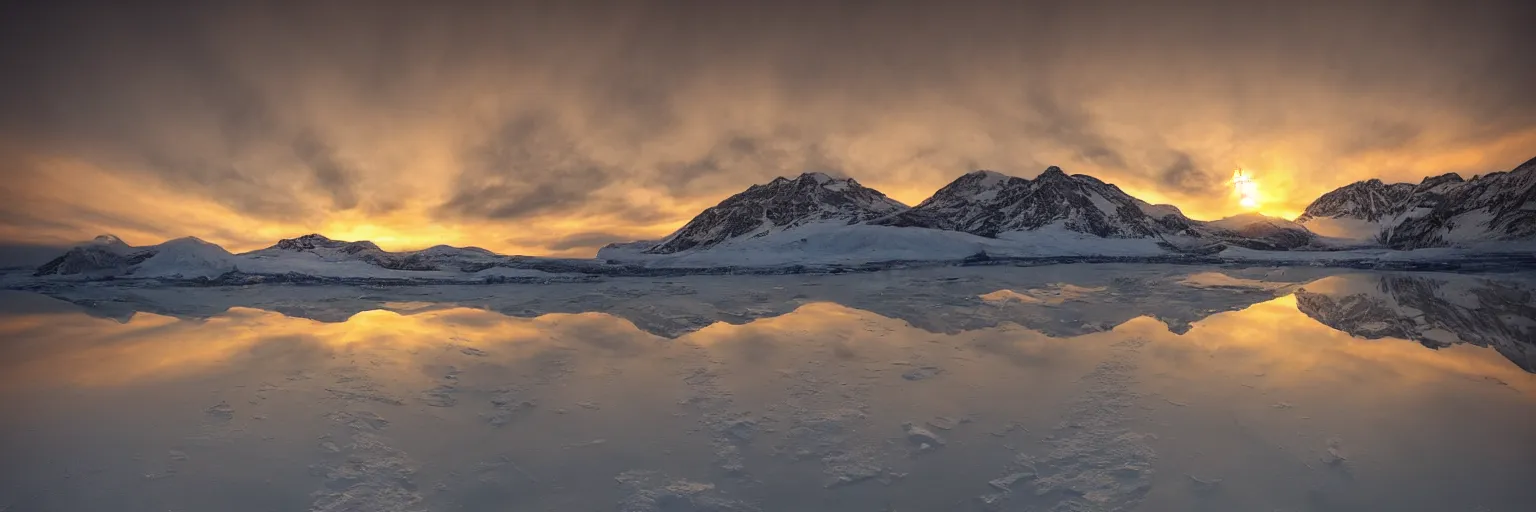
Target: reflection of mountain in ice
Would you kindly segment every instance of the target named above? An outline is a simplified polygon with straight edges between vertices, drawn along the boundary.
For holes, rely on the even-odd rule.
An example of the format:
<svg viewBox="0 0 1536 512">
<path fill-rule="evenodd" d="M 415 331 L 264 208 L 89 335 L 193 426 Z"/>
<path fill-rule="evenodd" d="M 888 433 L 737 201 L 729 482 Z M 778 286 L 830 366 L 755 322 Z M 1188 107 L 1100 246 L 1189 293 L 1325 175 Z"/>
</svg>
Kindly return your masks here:
<svg viewBox="0 0 1536 512">
<path fill-rule="evenodd" d="M 1138 316 L 1151 316 L 1167 323 L 1176 333 L 1186 331 L 1190 323 L 1217 312 L 1235 310 L 1282 295 L 1305 281 L 1329 274 L 1327 269 L 1213 269 L 1190 265 L 1069 265 L 1017 269 L 997 267 L 929 268 L 868 274 L 767 276 L 683 276 L 667 279 L 616 278 L 603 281 L 539 286 L 417 286 L 388 288 L 337 286 L 167 287 L 61 286 L 40 291 L 79 304 L 94 314 L 123 319 L 138 311 L 202 319 L 235 307 L 260 308 L 328 322 L 343 321 L 361 311 L 380 309 L 406 312 L 466 306 L 519 316 L 600 311 L 627 319 L 648 332 L 671 338 L 720 322 L 739 324 L 758 318 L 783 315 L 807 303 L 832 302 L 901 319 L 928 331 L 951 333 L 1012 322 L 1058 336 L 1106 330 Z"/>
<path fill-rule="evenodd" d="M 672 338 L 721 322 L 735 324 L 786 314 L 807 303 L 830 302 L 903 320 L 916 327 L 936 333 L 952 333 L 1014 323 L 1058 337 L 1108 330 L 1136 317 L 1147 316 L 1163 322 L 1175 333 L 1185 333 L 1192 323 L 1216 313 L 1240 309 L 1296 291 L 1299 309 L 1324 324 L 1366 338 L 1395 337 L 1414 340 L 1434 348 L 1461 341 L 1494 348 L 1527 370 L 1536 371 L 1536 313 L 1530 282 L 1509 279 L 1497 280 L 1452 274 L 1341 274 L 1339 269 L 1293 268 L 1280 269 L 1118 264 L 1016 268 L 994 267 L 928 268 L 870 274 L 761 276 L 682 276 L 666 279 L 620 278 L 557 285 L 360 287 L 343 286 L 167 287 L 63 286 L 42 291 L 83 306 L 90 314 L 125 319 L 137 311 L 192 318 L 208 318 L 233 307 L 259 308 L 327 322 L 342 322 L 359 312 L 380 309 L 409 313 L 454 307 L 472 307 L 520 317 L 600 311 L 624 318 L 651 334 Z"/>
<path fill-rule="evenodd" d="M 1527 371 L 1536 372 L 1536 295 L 1529 283 L 1466 276 L 1439 274 L 1429 275 L 1389 274 L 1385 275 L 1350 275 L 1333 277 L 1309 284 L 1296 293 L 1298 306 L 1303 313 L 1331 327 L 1368 339 L 1390 337 L 1414 340 L 1434 349 L 1462 342 L 1493 348 Z"/>
<path fill-rule="evenodd" d="M 442 510 L 802 511 L 861 510 L 1458 510 L 1471 503 L 1513 510 L 1536 499 L 1536 490 L 1509 476 L 1536 472 L 1536 454 L 1521 453 L 1536 415 L 1536 378 L 1489 350 L 1460 343 L 1434 352 L 1407 340 L 1357 338 L 1306 317 L 1291 292 L 1301 285 L 1314 295 L 1360 279 L 1325 269 L 1237 269 L 1167 266 L 1075 265 L 1044 268 L 955 268 L 854 275 L 625 279 L 556 285 L 361 287 L 323 286 L 189 287 L 72 286 L 48 290 L 68 302 L 10 291 L 0 297 L 0 398 L 26 412 L 0 419 L 9 464 L 27 469 L 0 480 L 0 506 L 13 510 L 433 511 Z M 1443 313 L 1436 300 L 1528 318 L 1529 309 L 1491 303 L 1490 295 L 1529 305 L 1520 278 L 1434 275 L 1438 294 L 1415 303 L 1426 316 Z M 1476 303 L 1452 292 L 1462 280 L 1475 283 Z M 1425 320 L 1455 330 L 1464 321 Z"/>
</svg>

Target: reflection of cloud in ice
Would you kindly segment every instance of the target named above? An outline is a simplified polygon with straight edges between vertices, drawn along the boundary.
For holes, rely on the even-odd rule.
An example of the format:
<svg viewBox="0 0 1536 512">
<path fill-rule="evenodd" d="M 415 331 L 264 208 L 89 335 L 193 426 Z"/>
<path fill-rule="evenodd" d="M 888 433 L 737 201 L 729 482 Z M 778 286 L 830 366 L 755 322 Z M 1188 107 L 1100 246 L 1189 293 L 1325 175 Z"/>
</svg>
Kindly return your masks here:
<svg viewBox="0 0 1536 512">
<path fill-rule="evenodd" d="M 1402 467 L 1425 475 L 1451 472 L 1481 479 L 1530 469 L 1524 460 L 1489 458 L 1518 439 L 1536 398 L 1536 379 L 1489 350 L 1461 344 L 1435 350 L 1397 338 L 1361 339 L 1314 320 L 1298 308 L 1298 298 L 1250 288 L 1209 290 L 1176 284 L 1182 279 L 1227 282 L 1184 274 L 1019 282 L 994 269 L 995 280 L 951 280 L 834 301 L 814 294 L 813 277 L 769 278 L 756 287 L 688 295 L 607 293 L 601 288 L 509 288 L 462 290 L 506 300 L 486 308 L 414 306 L 409 314 L 373 309 L 328 322 L 242 307 L 195 320 L 140 313 L 125 322 L 45 309 L 0 317 L 0 337 L 12 340 L 0 362 L 0 391 L 21 393 L 55 386 L 83 388 L 63 395 L 40 390 L 61 411 L 89 411 L 75 396 L 122 395 L 155 414 L 180 407 L 244 449 L 257 435 L 297 440 L 307 453 L 282 453 L 281 463 L 313 460 L 312 505 L 387 510 L 387 502 L 443 510 L 492 498 L 512 509 L 633 509 L 772 510 L 881 509 L 873 494 L 912 510 L 944 510 L 982 495 L 1003 507 L 1242 510 L 1287 505 L 1346 470 L 1369 477 L 1344 492 L 1401 505 L 1423 494 L 1385 496 L 1365 487 Z M 148 454 L 180 449 L 190 457 L 179 464 L 232 459 L 199 446 L 145 447 Z M 643 319 L 659 323 L 687 311 L 695 330 L 657 335 Z M 1474 427 L 1480 440 L 1438 444 L 1393 436 L 1461 434 Z M 572 297 L 603 312 L 549 313 Z M 193 401 L 139 399 L 151 393 L 190 389 Z M 1173 330 L 1155 314 L 1182 313 L 1189 309 L 1187 329 Z M 187 485 L 204 477 L 188 465 L 165 484 Z M 69 463 L 102 455 L 81 449 L 56 457 Z M 283 428 L 310 423 L 321 431 L 284 436 Z M 1403 463 L 1423 456 L 1446 460 L 1432 468 Z M 515 295 L 535 292 L 553 295 L 553 305 Z M 1222 275 L 1245 281 L 1256 274 L 1224 269 Z M 1415 306 L 1425 315 L 1449 312 L 1428 303 Z M 751 310 L 773 311 L 759 317 L 720 317 Z M 1409 420 L 1415 428 L 1371 434 Z M 1326 465 L 1329 456 L 1348 455 L 1348 464 Z M 479 468 L 449 475 L 442 468 Z"/>
<path fill-rule="evenodd" d="M 1083 300 L 1093 294 L 1106 291 L 1107 287 L 1085 287 L 1062 283 L 1053 283 L 1048 286 L 1041 288 L 1029 289 L 1022 292 L 1005 289 L 981 295 L 982 300 L 990 302 L 1006 302 L 1010 301 L 1028 304 L 1047 304 L 1052 305 L 1061 304 L 1065 302 Z"/>
<path fill-rule="evenodd" d="M 1249 279 L 1237 278 L 1218 272 L 1204 272 L 1191 275 L 1179 281 L 1179 284 L 1195 288 L 1222 288 L 1268 290 L 1280 290 L 1294 285 L 1289 283 L 1264 281 Z"/>
</svg>

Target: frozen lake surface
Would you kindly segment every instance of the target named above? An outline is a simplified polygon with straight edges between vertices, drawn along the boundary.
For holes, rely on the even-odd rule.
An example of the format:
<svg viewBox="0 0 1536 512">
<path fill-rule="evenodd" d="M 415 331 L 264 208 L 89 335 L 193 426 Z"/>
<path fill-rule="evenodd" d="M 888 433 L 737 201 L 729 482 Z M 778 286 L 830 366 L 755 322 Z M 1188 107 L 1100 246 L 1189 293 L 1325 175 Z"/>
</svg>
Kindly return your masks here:
<svg viewBox="0 0 1536 512">
<path fill-rule="evenodd" d="M 906 511 L 1323 510 L 1526 511 L 1536 505 L 1536 280 L 1523 274 L 1378 273 L 1327 268 L 1232 268 L 1164 265 L 1060 265 L 1056 266 L 939 268 L 861 274 L 623 278 L 562 284 L 194 287 L 77 283 L 0 294 L 0 511 Z"/>
</svg>

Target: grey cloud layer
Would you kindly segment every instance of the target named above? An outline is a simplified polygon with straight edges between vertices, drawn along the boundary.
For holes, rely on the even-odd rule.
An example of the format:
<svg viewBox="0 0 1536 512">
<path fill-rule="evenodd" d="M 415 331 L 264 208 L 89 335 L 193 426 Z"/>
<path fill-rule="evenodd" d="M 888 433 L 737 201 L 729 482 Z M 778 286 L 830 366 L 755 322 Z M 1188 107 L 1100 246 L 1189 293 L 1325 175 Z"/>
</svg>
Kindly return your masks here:
<svg viewBox="0 0 1536 512">
<path fill-rule="evenodd" d="M 932 190 L 970 168 L 987 167 L 1028 176 L 1053 163 L 1188 202 L 1208 201 L 1236 161 L 1300 140 L 1317 140 L 1289 158 L 1318 190 L 1367 176 L 1341 176 L 1332 164 L 1340 159 L 1434 142 L 1469 145 L 1536 127 L 1530 9 L 1521 2 L 912 2 L 562 2 L 480 3 L 372 2 L 110 3 L 52 2 L 6 17 L 1 55 L 8 83 L 0 93 L 0 140 L 36 154 L 77 156 L 124 174 L 158 180 L 257 218 L 301 220 L 341 210 L 394 211 L 418 203 L 433 218 L 506 222 L 576 214 L 660 222 L 682 214 L 665 204 L 706 204 L 754 183 L 811 169 L 844 173 L 885 191 Z M 1511 166 L 1531 155 L 1488 155 L 1485 167 Z M 632 190 L 651 190 L 672 200 L 640 199 Z M 1421 169 L 1376 169 L 1403 179 Z"/>
</svg>

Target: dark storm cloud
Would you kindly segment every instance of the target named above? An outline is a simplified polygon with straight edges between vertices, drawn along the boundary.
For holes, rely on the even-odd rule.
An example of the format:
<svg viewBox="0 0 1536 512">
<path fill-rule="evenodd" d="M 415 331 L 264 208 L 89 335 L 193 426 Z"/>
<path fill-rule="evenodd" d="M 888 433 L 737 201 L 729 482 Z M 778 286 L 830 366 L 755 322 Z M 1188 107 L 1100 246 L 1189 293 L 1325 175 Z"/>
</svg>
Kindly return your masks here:
<svg viewBox="0 0 1536 512">
<path fill-rule="evenodd" d="M 736 135 L 715 143 L 699 158 L 685 162 L 669 162 L 658 165 L 662 185 L 682 196 L 705 194 L 734 193 L 744 188 L 743 183 L 756 183 L 768 181 L 779 176 L 795 176 L 804 172 L 821 172 L 838 176 L 844 175 L 840 164 L 820 143 L 809 143 L 792 133 L 779 132 L 758 137 Z"/>
<path fill-rule="evenodd" d="M 293 144 L 293 151 L 312 171 L 317 185 L 326 191 L 335 207 L 344 210 L 356 207 L 358 200 L 354 189 L 355 173 L 340 162 L 333 149 L 313 135 L 305 133 L 296 138 Z"/>
<path fill-rule="evenodd" d="M 764 155 L 764 150 L 755 138 L 736 136 L 713 146 L 710 150 L 699 158 L 688 162 L 674 162 L 662 164 L 659 169 L 668 188 L 679 192 L 689 190 L 696 181 L 704 177 L 717 175 L 725 171 L 758 165 L 761 163 L 752 161 L 761 159 Z M 774 160 L 782 158 L 782 151 L 772 151 Z"/>
<path fill-rule="evenodd" d="M 1067 101 L 1051 93 L 1037 90 L 1027 94 L 1027 104 L 1031 107 L 1028 125 L 1033 132 L 1056 142 L 1067 148 L 1074 148 L 1081 160 L 1103 167 L 1121 169 L 1127 166 L 1124 158 L 1111 147 L 1111 143 L 1106 136 L 1098 132 L 1091 114 L 1073 102 Z"/>
<path fill-rule="evenodd" d="M 585 232 L 574 234 L 561 238 L 546 246 L 549 250 L 558 251 L 564 251 L 581 248 L 597 248 L 611 243 L 628 241 L 633 240 L 631 236 L 619 234 L 602 232 Z"/>
<path fill-rule="evenodd" d="M 208 235 L 208 226 L 361 224 L 428 235 L 448 229 L 501 231 L 511 224 L 562 246 L 573 223 L 584 231 L 649 236 L 754 183 L 810 170 L 843 173 L 912 203 L 967 170 L 985 167 L 1027 177 L 1053 164 L 1171 200 L 1206 215 L 1230 214 L 1221 168 L 1274 169 L 1265 193 L 1293 208 L 1330 187 L 1389 172 L 1397 179 L 1448 171 L 1487 172 L 1527 160 L 1536 128 L 1531 5 L 1522 1 L 1178 1 L 606 2 L 564 1 L 478 2 L 91 2 L 60 0 L 11 8 L 0 24 L 0 141 L 49 166 L 1 165 L 0 205 L 87 201 L 102 215 L 75 217 L 63 206 L 42 215 L 74 229 L 35 223 L 0 225 L 0 233 L 43 232 L 57 240 L 118 216 L 144 234 Z M 116 178 L 165 194 L 148 203 L 213 203 L 231 211 L 194 223 L 130 210 L 144 205 L 40 190 L 58 186 L 61 160 Z"/>
<path fill-rule="evenodd" d="M 619 172 L 598 164 L 577 151 L 574 142 L 553 116 L 532 114 L 510 120 L 490 139 L 469 150 L 462 159 L 467 164 L 457 179 L 453 196 L 438 209 L 453 215 L 503 220 L 568 211 L 582 207 L 590 195 L 609 184 L 609 178 Z"/>
<path fill-rule="evenodd" d="M 1202 171 L 1195 164 L 1189 154 L 1181 152 L 1176 152 L 1173 162 L 1161 170 L 1157 175 L 1158 180 L 1161 185 L 1182 194 L 1189 195 L 1217 192 L 1224 190 L 1225 184 L 1219 175 Z"/>
</svg>

